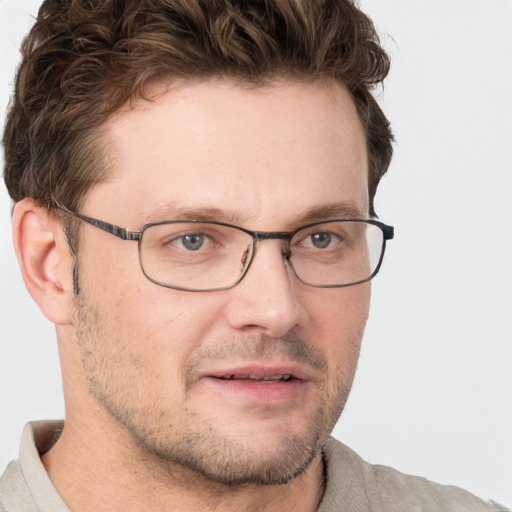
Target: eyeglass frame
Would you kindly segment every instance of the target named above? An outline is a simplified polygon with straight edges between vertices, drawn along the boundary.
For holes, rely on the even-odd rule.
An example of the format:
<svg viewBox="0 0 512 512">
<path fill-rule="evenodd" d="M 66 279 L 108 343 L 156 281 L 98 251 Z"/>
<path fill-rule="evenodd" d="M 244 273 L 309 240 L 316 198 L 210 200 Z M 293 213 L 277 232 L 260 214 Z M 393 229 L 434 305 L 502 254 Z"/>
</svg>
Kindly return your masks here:
<svg viewBox="0 0 512 512">
<path fill-rule="evenodd" d="M 271 232 L 250 230 L 242 227 L 218 221 L 205 221 L 197 219 L 185 220 L 171 220 L 157 221 L 144 224 L 138 231 L 132 231 L 107 222 L 75 212 L 54 200 L 54 206 L 68 214 L 104 231 L 122 240 L 137 241 L 138 245 L 139 263 L 142 271 L 147 279 L 157 285 L 167 288 L 191 292 L 209 292 L 226 290 L 234 287 L 242 281 L 249 269 L 256 253 L 257 243 L 262 240 L 278 239 L 287 242 L 283 255 L 299 281 L 308 286 L 319 288 L 339 288 L 353 286 L 367 282 L 374 278 L 379 271 L 383 260 L 387 241 L 394 238 L 394 227 L 375 219 L 354 219 L 350 218 L 332 219 L 310 223 L 299 227 L 290 232 L 282 231 Z M 141 243 L 144 232 L 151 227 L 166 224 L 176 224 L 179 223 L 204 223 L 222 226 L 236 229 L 245 233 L 252 238 L 252 251 L 250 259 L 237 281 L 228 286 L 209 289 L 191 289 L 168 284 L 158 281 L 147 274 L 141 259 Z M 379 260 L 373 272 L 367 278 L 345 284 L 325 285 L 314 285 L 303 280 L 297 273 L 291 261 L 290 241 L 297 232 L 314 226 L 335 222 L 353 222 L 370 224 L 379 227 L 383 234 L 382 248 Z"/>
</svg>

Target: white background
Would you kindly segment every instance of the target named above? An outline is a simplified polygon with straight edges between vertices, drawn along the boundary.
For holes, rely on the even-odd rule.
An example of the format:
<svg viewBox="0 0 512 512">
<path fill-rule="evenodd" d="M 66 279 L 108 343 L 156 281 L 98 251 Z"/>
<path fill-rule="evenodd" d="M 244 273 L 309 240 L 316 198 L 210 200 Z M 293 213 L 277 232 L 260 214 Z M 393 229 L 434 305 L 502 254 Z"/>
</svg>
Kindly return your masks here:
<svg viewBox="0 0 512 512">
<path fill-rule="evenodd" d="M 368 325 L 358 374 L 351 398 L 335 434 L 371 462 L 395 466 L 402 471 L 465 487 L 478 495 L 512 505 L 512 233 L 510 216 L 512 187 L 512 0 L 362 0 L 361 5 L 373 18 L 393 59 L 393 70 L 380 100 L 393 124 L 397 139 L 396 155 L 388 176 L 383 180 L 375 206 L 382 219 L 396 226 L 396 238 L 389 246 L 382 272 L 374 282 L 371 318 Z M 2 186 L 0 198 L 0 468 L 16 455 L 21 429 L 27 420 L 64 416 L 54 330 L 34 306 L 21 281 L 10 244 L 10 202 Z M 29 13 L 35 14 L 39 1 L 0 0 L 0 110 L 4 116 L 20 39 L 31 24 Z"/>
</svg>

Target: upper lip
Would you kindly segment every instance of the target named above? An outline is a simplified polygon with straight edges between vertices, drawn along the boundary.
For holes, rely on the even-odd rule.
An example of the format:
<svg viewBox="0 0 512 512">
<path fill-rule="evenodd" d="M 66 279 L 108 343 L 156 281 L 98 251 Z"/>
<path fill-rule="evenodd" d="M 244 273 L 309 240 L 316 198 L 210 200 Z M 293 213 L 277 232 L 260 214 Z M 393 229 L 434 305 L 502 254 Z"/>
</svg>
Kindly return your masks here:
<svg viewBox="0 0 512 512">
<path fill-rule="evenodd" d="M 212 371 L 207 371 L 203 373 L 202 377 L 222 378 L 228 376 L 242 377 L 262 380 L 275 377 L 288 376 L 305 381 L 312 379 L 312 370 L 302 365 L 295 363 L 284 363 L 280 364 L 250 364 L 219 368 Z"/>
</svg>

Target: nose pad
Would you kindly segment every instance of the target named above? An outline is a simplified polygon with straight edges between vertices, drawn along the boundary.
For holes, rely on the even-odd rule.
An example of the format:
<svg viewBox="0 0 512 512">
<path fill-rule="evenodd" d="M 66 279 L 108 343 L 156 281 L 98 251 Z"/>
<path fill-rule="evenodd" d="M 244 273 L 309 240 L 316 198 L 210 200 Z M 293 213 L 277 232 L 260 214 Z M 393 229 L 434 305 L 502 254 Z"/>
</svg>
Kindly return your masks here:
<svg viewBox="0 0 512 512">
<path fill-rule="evenodd" d="M 244 252 L 243 253 L 240 261 L 241 265 L 241 269 L 244 273 L 246 270 L 251 253 L 251 246 L 248 246 Z"/>
<path fill-rule="evenodd" d="M 261 242 L 261 238 L 256 240 L 260 243 L 254 243 L 246 248 L 246 250 L 244 251 L 240 260 L 242 273 L 245 279 L 245 274 L 249 271 L 249 267 L 253 265 L 253 261 L 256 256 L 257 248 Z M 281 253 L 285 267 L 290 270 L 295 274 L 291 261 L 291 252 L 288 240 L 284 239 Z M 273 238 L 265 238 L 262 240 L 268 240 Z M 277 237 L 275 238 L 281 239 L 281 237 Z"/>
</svg>

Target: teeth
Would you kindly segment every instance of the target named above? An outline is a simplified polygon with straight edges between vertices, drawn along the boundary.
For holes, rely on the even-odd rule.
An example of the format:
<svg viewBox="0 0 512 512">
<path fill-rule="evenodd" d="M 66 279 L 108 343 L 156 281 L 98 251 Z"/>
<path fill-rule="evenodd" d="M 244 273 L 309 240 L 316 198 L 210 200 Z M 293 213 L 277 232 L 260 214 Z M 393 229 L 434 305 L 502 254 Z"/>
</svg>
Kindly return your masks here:
<svg viewBox="0 0 512 512">
<path fill-rule="evenodd" d="M 255 375 L 243 374 L 236 374 L 238 375 L 228 374 L 230 375 L 225 375 L 220 378 L 226 380 L 250 380 L 268 382 L 284 381 L 286 382 L 291 380 L 292 376 L 289 374 L 285 374 L 268 376 L 260 377 Z"/>
<path fill-rule="evenodd" d="M 263 380 L 266 381 L 275 381 L 280 380 L 284 377 L 281 375 L 277 375 L 275 376 L 267 376 L 263 377 Z"/>
</svg>

